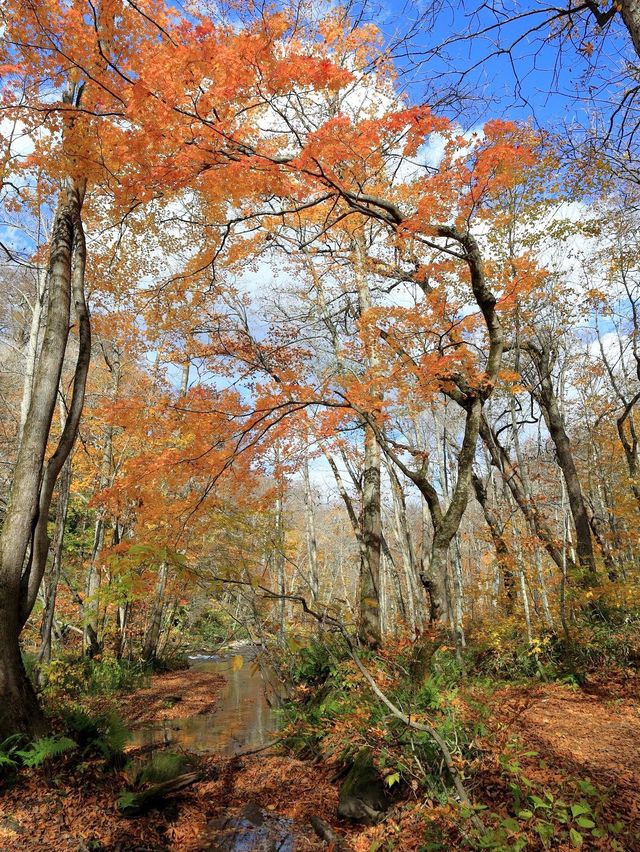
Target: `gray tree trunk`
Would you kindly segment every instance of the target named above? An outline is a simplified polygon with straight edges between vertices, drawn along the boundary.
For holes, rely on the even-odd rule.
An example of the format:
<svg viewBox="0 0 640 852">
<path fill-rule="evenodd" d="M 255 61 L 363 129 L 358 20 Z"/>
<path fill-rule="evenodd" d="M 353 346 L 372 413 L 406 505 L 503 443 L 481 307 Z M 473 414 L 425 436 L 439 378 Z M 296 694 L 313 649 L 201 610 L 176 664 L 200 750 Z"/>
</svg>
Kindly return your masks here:
<svg viewBox="0 0 640 852">
<path fill-rule="evenodd" d="M 309 576 L 309 583 L 312 603 L 315 604 L 318 598 L 319 590 L 319 585 L 317 551 L 317 540 L 315 522 L 315 515 L 309 471 L 308 459 L 305 458 L 303 470 L 306 539 Z"/>
<path fill-rule="evenodd" d="M 148 663 L 153 662 L 156 658 L 162 625 L 162 619 L 165 601 L 165 594 L 168 577 L 168 564 L 165 560 L 159 568 L 155 594 L 154 598 L 149 626 L 146 632 L 145 637 L 142 654 L 143 660 Z"/>
<path fill-rule="evenodd" d="M 47 270 L 39 267 L 36 270 L 36 294 L 33 306 L 31 326 L 25 354 L 25 362 L 24 367 L 25 375 L 18 428 L 18 445 L 21 441 L 32 397 L 34 376 L 36 369 L 47 289 Z"/>
<path fill-rule="evenodd" d="M 364 558 L 361 563 L 361 570 L 359 604 L 360 612 L 358 634 L 361 642 L 371 647 L 379 645 L 382 633 L 381 590 L 381 558 L 382 536 L 381 499 L 381 451 L 373 426 L 367 423 L 364 428 L 364 460 L 362 494 L 362 537 Z M 365 249 L 363 232 L 356 234 L 355 249 L 355 272 L 358 295 L 358 311 L 361 322 L 365 320 L 372 306 L 371 297 L 365 269 Z M 369 370 L 375 369 L 379 361 L 376 344 L 365 339 L 364 344 L 366 365 Z M 368 413 L 375 419 L 376 410 Z"/>
<path fill-rule="evenodd" d="M 22 661 L 18 637 L 37 597 L 48 550 L 47 525 L 49 508 L 55 482 L 73 446 L 83 401 L 86 370 L 79 360 L 74 385 L 73 417 L 69 416 L 57 448 L 45 467 L 45 457 L 69 333 L 72 281 L 72 256 L 80 263 L 82 235 L 79 229 L 84 190 L 66 181 L 61 190 L 53 223 L 48 269 L 49 303 L 42 345 L 33 381 L 31 399 L 18 452 L 11 491 L 0 541 L 0 739 L 18 731 L 30 733 L 44 729 L 44 719 Z M 90 336 L 83 291 L 79 300 L 74 291 L 80 334 L 86 339 L 79 344 L 82 350 Z M 83 288 L 83 270 L 76 270 L 74 290 Z"/>
<path fill-rule="evenodd" d="M 547 345 L 540 347 L 528 343 L 527 350 L 536 368 L 539 381 L 532 392 L 540 407 L 556 451 L 557 462 L 562 472 L 567 490 L 568 499 L 576 533 L 576 543 L 577 557 L 580 569 L 578 579 L 581 585 L 588 587 L 598 584 L 598 578 L 592 539 L 592 534 L 581 485 L 570 441 L 566 429 L 551 376 L 551 354 Z"/>
<path fill-rule="evenodd" d="M 381 451 L 373 430 L 367 425 L 365 431 L 365 455 L 362 498 L 362 538 L 366 557 L 362 566 L 360 590 L 360 605 L 359 638 L 364 644 L 374 647 L 381 642 L 381 603 L 380 599 L 382 530 L 381 525 Z"/>
<path fill-rule="evenodd" d="M 51 550 L 52 557 L 50 570 L 45 582 L 43 618 L 41 628 L 41 643 L 37 656 L 38 669 L 48 664 L 51 660 L 52 640 L 52 631 L 54 620 L 56 600 L 62 565 L 62 555 L 71 479 L 71 458 L 68 458 L 64 466 L 59 480 L 55 527 Z M 42 679 L 39 673 L 39 680 L 42 685 Z"/>
</svg>

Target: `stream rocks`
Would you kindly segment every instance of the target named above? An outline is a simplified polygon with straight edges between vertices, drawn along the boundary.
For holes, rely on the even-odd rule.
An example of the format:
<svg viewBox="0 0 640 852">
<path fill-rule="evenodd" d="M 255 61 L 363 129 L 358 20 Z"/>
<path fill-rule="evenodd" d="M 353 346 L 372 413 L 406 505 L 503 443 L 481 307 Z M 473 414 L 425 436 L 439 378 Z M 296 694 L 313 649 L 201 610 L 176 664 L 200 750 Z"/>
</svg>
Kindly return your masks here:
<svg viewBox="0 0 640 852">
<path fill-rule="evenodd" d="M 200 848 L 208 852 L 294 852 L 295 846 L 294 826 L 292 821 L 283 817 L 265 812 L 256 803 L 248 802 L 237 815 L 211 821 L 207 827 L 207 835 L 211 841 Z"/>
</svg>

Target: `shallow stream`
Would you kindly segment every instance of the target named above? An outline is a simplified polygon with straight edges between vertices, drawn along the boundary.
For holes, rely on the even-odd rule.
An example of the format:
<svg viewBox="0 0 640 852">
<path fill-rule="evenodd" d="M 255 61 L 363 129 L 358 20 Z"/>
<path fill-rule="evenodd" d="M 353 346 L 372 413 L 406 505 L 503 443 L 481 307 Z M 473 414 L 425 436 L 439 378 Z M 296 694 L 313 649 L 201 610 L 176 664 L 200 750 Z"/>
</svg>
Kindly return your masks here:
<svg viewBox="0 0 640 852">
<path fill-rule="evenodd" d="M 161 723 L 145 726 L 133 731 L 130 742 L 137 747 L 172 744 L 197 753 L 214 753 L 225 757 L 263 747 L 273 740 L 280 723 L 280 713 L 275 709 L 276 699 L 275 693 L 256 661 L 256 649 L 252 646 L 242 646 L 217 656 L 201 656 L 190 658 L 190 667 L 195 670 L 216 672 L 225 678 L 225 683 L 221 686 L 217 706 L 213 712 L 181 719 L 168 719 Z"/>
</svg>

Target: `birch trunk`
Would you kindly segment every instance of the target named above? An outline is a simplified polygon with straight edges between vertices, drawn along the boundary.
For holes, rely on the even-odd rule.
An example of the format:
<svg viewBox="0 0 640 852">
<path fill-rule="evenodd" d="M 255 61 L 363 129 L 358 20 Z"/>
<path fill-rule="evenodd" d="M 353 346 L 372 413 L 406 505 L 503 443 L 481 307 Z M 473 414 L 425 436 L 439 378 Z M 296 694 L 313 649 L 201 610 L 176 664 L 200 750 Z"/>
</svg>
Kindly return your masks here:
<svg viewBox="0 0 640 852">
<path fill-rule="evenodd" d="M 364 462 L 362 496 L 362 537 L 364 558 L 361 564 L 360 593 L 360 614 L 358 635 L 361 643 L 375 648 L 381 642 L 381 623 L 383 616 L 381 612 L 381 545 L 382 531 L 381 508 L 381 450 L 372 424 L 366 423 L 364 429 Z M 372 306 L 371 297 L 365 270 L 365 250 L 363 232 L 356 235 L 355 270 L 360 324 L 365 324 Z M 370 340 L 363 325 L 364 347 L 367 370 L 374 372 L 378 365 L 378 356 L 376 345 Z M 375 420 L 376 410 L 370 413 Z"/>
<path fill-rule="evenodd" d="M 36 295 L 33 310 L 29 338 L 25 355 L 25 375 L 18 428 L 18 445 L 21 441 L 32 397 L 33 385 L 37 362 L 47 289 L 47 271 L 39 266 L 36 271 Z"/>
<path fill-rule="evenodd" d="M 317 561 L 317 540 L 315 524 L 315 516 L 311 486 L 308 459 L 305 458 L 303 469 L 304 495 L 305 511 L 305 521 L 307 552 L 309 571 L 309 583 L 312 603 L 315 604 L 318 598 L 319 590 L 318 564 Z"/>
</svg>

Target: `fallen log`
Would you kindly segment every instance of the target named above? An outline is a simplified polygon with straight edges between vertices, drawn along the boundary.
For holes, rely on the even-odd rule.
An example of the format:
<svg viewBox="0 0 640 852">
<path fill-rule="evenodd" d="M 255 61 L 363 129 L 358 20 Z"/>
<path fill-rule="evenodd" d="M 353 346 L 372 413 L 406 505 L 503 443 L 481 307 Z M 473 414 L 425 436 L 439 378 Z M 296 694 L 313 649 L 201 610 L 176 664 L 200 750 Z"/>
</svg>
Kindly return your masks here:
<svg viewBox="0 0 640 852">
<path fill-rule="evenodd" d="M 193 784 L 202 779 L 202 772 L 193 772 L 184 774 L 173 779 L 156 784 L 138 792 L 127 791 L 121 795 L 118 801 L 118 808 L 125 817 L 135 817 L 147 811 L 166 796 L 179 791 Z"/>
</svg>

